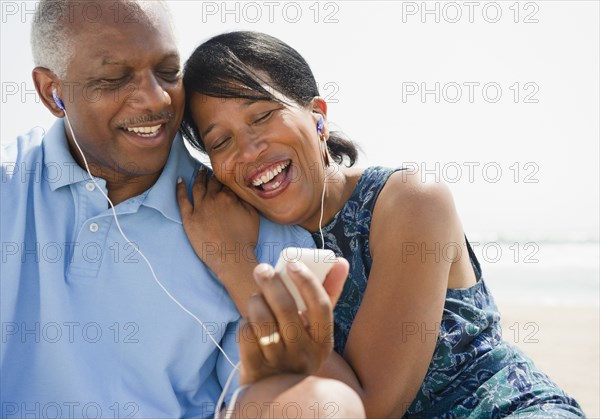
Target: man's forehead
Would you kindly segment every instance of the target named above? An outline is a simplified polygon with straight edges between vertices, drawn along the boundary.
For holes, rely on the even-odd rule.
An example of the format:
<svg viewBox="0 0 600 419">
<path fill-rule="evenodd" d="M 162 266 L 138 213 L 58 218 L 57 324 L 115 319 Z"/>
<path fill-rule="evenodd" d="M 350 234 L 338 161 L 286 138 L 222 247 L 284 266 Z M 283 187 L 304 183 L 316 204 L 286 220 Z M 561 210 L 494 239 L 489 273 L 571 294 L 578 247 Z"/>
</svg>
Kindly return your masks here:
<svg viewBox="0 0 600 419">
<path fill-rule="evenodd" d="M 102 74 L 113 74 L 112 71 L 121 71 L 125 68 L 132 69 L 144 68 L 148 66 L 155 66 L 161 64 L 180 67 L 180 58 L 176 45 L 165 44 L 163 39 L 155 38 L 146 38 L 150 43 L 146 49 L 139 39 L 135 42 L 122 42 L 111 49 L 111 42 L 107 42 L 106 37 L 99 37 L 97 43 L 75 43 L 74 53 L 67 68 L 67 77 L 74 80 L 87 79 L 94 79 Z"/>
<path fill-rule="evenodd" d="M 92 21 L 87 19 L 81 19 L 72 23 L 70 36 L 73 41 L 73 46 L 78 53 L 83 53 L 86 57 L 101 60 L 101 64 L 122 64 L 126 61 L 131 50 L 139 49 L 141 51 L 151 50 L 164 56 L 179 56 L 174 36 L 168 15 L 158 15 L 150 16 L 144 12 L 140 11 L 139 18 L 124 19 L 126 18 L 114 19 L 109 16 L 103 18 L 103 22 Z M 111 5 L 116 2 L 103 2 L 104 7 L 111 11 Z"/>
<path fill-rule="evenodd" d="M 73 2 L 71 7 L 76 8 L 81 8 L 80 13 L 70 11 L 68 18 L 63 14 L 63 23 L 75 34 L 91 30 L 97 30 L 101 27 L 108 27 L 119 28 L 126 30 L 135 28 L 138 29 L 145 27 L 149 30 L 152 28 L 172 32 L 172 28 L 169 13 L 162 1 L 147 1 L 113 0 L 91 1 L 86 0 L 82 2 Z"/>
<path fill-rule="evenodd" d="M 108 49 L 104 48 L 92 49 L 82 46 L 78 48 L 71 65 L 69 66 L 69 70 L 80 69 L 77 71 L 83 71 L 90 74 L 102 69 L 110 70 L 126 67 L 136 67 L 140 65 L 164 63 L 170 63 L 174 65 L 180 65 L 180 57 L 176 48 L 161 48 L 155 43 L 152 48 L 144 49 L 129 45 L 120 48 Z"/>
</svg>

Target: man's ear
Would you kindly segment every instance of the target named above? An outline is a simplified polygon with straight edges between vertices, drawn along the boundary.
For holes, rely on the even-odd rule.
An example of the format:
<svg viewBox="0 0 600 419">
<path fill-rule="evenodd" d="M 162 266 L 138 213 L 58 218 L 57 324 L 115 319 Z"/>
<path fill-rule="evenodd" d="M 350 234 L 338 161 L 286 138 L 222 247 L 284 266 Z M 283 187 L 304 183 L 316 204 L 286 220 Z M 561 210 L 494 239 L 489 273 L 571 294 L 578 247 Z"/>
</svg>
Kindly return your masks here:
<svg viewBox="0 0 600 419">
<path fill-rule="evenodd" d="M 61 98 L 61 83 L 59 78 L 53 72 L 46 68 L 42 67 L 35 67 L 32 71 L 32 77 L 36 90 L 44 105 L 52 114 L 58 118 L 64 117 L 64 113 L 55 102 L 52 96 L 52 90 L 56 88 L 57 95 Z"/>
</svg>

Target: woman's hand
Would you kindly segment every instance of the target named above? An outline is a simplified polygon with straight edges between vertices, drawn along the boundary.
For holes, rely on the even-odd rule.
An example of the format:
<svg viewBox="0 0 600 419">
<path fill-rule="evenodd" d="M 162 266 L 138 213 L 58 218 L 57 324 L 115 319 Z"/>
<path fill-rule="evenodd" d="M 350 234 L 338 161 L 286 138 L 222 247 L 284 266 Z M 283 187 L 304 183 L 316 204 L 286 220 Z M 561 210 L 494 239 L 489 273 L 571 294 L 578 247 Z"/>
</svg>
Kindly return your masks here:
<svg viewBox="0 0 600 419">
<path fill-rule="evenodd" d="M 302 262 L 288 263 L 287 272 L 297 287 L 308 309 L 304 312 L 299 313 L 293 298 L 283 283 L 268 264 L 258 265 L 254 271 L 254 277 L 260 291 L 248 301 L 247 316 L 240 329 L 240 351 L 241 361 L 240 384 L 250 384 L 271 375 L 289 373 L 310 375 L 316 373 L 333 349 L 333 308 L 341 293 L 348 273 L 348 262 L 340 257 L 322 285 L 313 274 Z"/>
<path fill-rule="evenodd" d="M 184 228 L 190 242 L 196 253 L 202 260 L 218 277 L 231 295 L 238 308 L 244 314 L 246 300 L 256 289 L 252 276 L 252 270 L 257 264 L 254 252 L 258 238 L 259 224 L 259 215 L 253 207 L 240 200 L 231 190 L 222 184 L 213 176 L 208 177 L 208 170 L 203 166 L 199 171 L 192 188 L 193 202 L 189 200 L 184 181 L 177 184 L 177 197 Z"/>
</svg>

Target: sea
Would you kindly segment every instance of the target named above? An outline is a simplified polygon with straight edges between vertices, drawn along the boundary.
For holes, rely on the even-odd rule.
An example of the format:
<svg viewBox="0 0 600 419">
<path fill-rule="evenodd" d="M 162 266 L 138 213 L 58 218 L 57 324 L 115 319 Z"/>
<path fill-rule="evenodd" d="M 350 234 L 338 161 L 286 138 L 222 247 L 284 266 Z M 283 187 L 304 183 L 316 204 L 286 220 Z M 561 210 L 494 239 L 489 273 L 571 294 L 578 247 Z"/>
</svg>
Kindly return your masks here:
<svg viewBox="0 0 600 419">
<path fill-rule="evenodd" d="M 501 305 L 512 304 L 531 304 L 553 306 L 600 308 L 600 242 L 595 239 L 539 239 L 508 238 L 470 237 L 469 239 L 482 267 L 483 276 L 497 303 Z"/>
</svg>

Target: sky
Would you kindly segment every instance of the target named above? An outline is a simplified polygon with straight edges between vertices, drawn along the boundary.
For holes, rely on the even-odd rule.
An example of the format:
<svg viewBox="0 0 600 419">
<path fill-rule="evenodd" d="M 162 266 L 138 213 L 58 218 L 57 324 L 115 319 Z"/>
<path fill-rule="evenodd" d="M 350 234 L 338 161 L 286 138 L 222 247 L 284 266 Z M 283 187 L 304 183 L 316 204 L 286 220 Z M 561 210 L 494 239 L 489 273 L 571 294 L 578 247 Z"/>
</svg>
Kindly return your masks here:
<svg viewBox="0 0 600 419">
<path fill-rule="evenodd" d="M 203 2 L 188 0 L 168 1 L 175 23 L 182 60 L 186 59 L 197 45 L 215 34 L 235 30 L 257 30 L 277 36 L 298 50 L 309 61 L 328 106 L 328 120 L 358 143 L 363 151 L 357 165 L 406 166 L 420 168 L 422 178 L 431 181 L 443 180 L 449 184 L 467 235 L 484 237 L 564 240 L 599 239 L 599 145 L 600 139 L 599 114 L 599 1 L 523 1 L 423 2 L 401 1 Z M 1 142 L 10 141 L 35 126 L 49 127 L 54 119 L 36 97 L 30 75 L 33 64 L 28 43 L 35 1 L 1 1 Z"/>
</svg>

